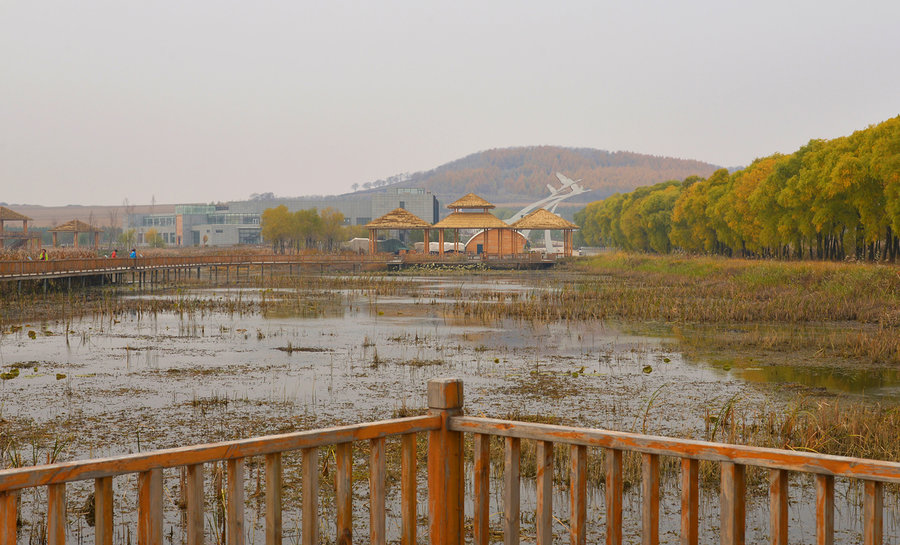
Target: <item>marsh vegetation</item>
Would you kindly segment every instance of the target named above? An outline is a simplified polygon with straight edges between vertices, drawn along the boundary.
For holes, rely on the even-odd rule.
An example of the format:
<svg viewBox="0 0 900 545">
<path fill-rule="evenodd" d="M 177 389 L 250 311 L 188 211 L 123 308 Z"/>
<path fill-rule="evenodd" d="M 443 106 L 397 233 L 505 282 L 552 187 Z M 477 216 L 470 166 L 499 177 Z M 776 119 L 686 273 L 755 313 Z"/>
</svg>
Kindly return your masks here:
<svg viewBox="0 0 900 545">
<path fill-rule="evenodd" d="M 564 270 L 515 274 L 486 272 L 246 278 L 241 286 L 211 287 L 195 282 L 152 291 L 112 288 L 56 293 L 11 294 L 0 301 L 0 451 L 5 466 L 117 454 L 415 414 L 423 410 L 425 383 L 432 377 L 458 375 L 465 381 L 468 414 L 615 429 L 900 461 L 899 373 L 900 279 L 892 269 L 871 265 L 741 261 L 617 255 L 576 262 Z M 23 500 L 23 535 L 32 543 L 42 542 L 40 490 Z M 180 474 L 165 476 L 172 507 L 165 523 L 174 543 L 184 539 L 178 507 Z M 116 495 L 123 497 L 119 542 L 129 542 L 134 479 L 116 479 Z M 91 534 L 84 518 L 89 490 L 73 485 L 70 514 L 73 536 Z M 593 520 L 602 520 L 602 452 L 590 452 Z M 299 464 L 285 462 L 286 514 L 299 506 Z M 358 445 L 359 520 L 365 521 L 365 445 Z M 259 460 L 248 465 L 247 502 L 259 508 Z M 625 460 L 631 509 L 637 509 L 638 459 Z M 323 494 L 333 474 L 333 452 L 320 453 Z M 711 464 L 702 468 L 708 495 L 716 494 L 719 470 Z M 389 443 L 389 491 L 396 481 L 398 446 Z M 558 449 L 556 477 L 563 495 L 567 453 Z M 533 474 L 533 447 L 523 443 L 523 476 Z M 705 532 L 715 532 L 716 505 L 705 506 Z M 664 492 L 664 512 L 677 513 L 677 494 Z M 261 513 L 247 525 L 259 541 Z M 333 519 L 331 499 L 322 502 L 323 520 Z M 812 485 L 799 479 L 794 485 L 807 499 Z M 765 506 L 749 506 L 750 516 L 764 520 Z M 209 506 L 216 506 L 215 479 L 208 484 Z M 220 523 L 217 509 L 209 508 L 209 529 Z M 286 537 L 300 522 L 285 514 Z M 808 513 L 799 505 L 791 515 L 801 521 Z M 839 492 L 850 498 L 859 491 L 844 485 Z M 750 484 L 761 486 L 763 475 L 749 474 Z M 851 513 L 844 513 L 846 530 L 853 530 Z M 499 473 L 503 456 L 493 457 Z"/>
</svg>

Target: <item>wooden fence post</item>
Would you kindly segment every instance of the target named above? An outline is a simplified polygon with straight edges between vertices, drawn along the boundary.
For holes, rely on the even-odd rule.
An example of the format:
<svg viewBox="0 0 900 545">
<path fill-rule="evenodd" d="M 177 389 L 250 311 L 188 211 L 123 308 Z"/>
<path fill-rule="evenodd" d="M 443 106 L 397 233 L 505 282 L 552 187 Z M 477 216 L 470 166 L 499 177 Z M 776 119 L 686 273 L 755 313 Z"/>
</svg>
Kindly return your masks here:
<svg viewBox="0 0 900 545">
<path fill-rule="evenodd" d="M 428 460 L 427 464 L 428 480 L 430 541 L 432 545 L 462 545 L 463 541 L 464 492 L 463 461 L 463 433 L 448 430 L 448 418 L 460 414 L 463 404 L 463 382 L 458 378 L 433 379 L 428 382 L 427 395 L 429 414 L 441 416 L 442 423 L 441 428 L 428 433 Z"/>
</svg>

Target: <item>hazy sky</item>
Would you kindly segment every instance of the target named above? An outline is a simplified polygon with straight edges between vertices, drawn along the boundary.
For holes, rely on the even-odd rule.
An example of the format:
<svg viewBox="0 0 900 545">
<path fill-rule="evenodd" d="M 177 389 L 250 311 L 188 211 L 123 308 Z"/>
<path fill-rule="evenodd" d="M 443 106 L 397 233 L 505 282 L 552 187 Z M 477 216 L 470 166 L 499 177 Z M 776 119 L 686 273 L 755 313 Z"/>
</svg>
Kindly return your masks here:
<svg viewBox="0 0 900 545">
<path fill-rule="evenodd" d="M 900 1 L 715 2 L 383 1 L 379 2 L 58 0 L 0 0 L 0 201 L 49 205 L 145 203 L 202 202 L 245 198 L 252 193 L 270 191 L 283 196 L 340 193 L 365 182 L 408 171 L 426 170 L 473 152 L 498 147 L 547 144 L 619 150 L 697 159 L 731 167 L 774 152 L 791 152 L 810 139 L 841 136 L 900 114 Z"/>
</svg>

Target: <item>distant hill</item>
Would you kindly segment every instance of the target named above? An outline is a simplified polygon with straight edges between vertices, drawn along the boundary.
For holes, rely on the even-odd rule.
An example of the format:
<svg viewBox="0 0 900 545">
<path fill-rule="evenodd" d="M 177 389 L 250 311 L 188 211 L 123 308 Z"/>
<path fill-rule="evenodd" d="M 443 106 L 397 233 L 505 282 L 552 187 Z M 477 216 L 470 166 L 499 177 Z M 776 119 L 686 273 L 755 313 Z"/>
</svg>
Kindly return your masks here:
<svg viewBox="0 0 900 545">
<path fill-rule="evenodd" d="M 670 180 L 681 180 L 691 175 L 708 176 L 720 167 L 699 161 L 655 156 L 629 152 L 614 152 L 585 148 L 568 148 L 553 146 L 538 146 L 497 149 L 479 152 L 445 164 L 429 171 L 397 176 L 362 185 L 366 190 L 378 191 L 391 185 L 398 184 L 404 187 L 420 187 L 431 190 L 444 204 L 472 191 L 495 204 L 532 202 L 547 195 L 547 184 L 559 185 L 554 173 L 559 172 L 575 180 L 581 179 L 581 185 L 590 191 L 571 200 L 589 202 L 604 198 L 616 192 L 629 192 L 640 186 L 647 186 Z"/>
</svg>

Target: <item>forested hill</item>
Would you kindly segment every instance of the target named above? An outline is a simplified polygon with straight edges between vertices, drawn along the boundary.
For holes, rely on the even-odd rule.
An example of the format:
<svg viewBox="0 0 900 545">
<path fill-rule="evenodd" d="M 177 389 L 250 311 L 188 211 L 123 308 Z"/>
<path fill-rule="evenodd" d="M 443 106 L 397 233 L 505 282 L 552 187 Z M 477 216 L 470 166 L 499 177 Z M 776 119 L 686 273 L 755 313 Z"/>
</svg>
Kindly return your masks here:
<svg viewBox="0 0 900 545">
<path fill-rule="evenodd" d="M 582 180 L 581 185 L 591 191 L 575 198 L 585 202 L 604 198 L 614 193 L 631 191 L 637 187 L 693 175 L 708 176 L 718 168 L 708 163 L 628 152 L 610 152 L 596 149 L 539 146 L 496 149 L 475 153 L 425 172 L 364 184 L 363 189 L 384 187 L 392 183 L 401 183 L 403 187 L 422 187 L 432 191 L 444 204 L 472 192 L 494 203 L 530 202 L 548 195 L 547 184 L 559 185 L 554 173 L 559 172 L 575 180 Z"/>
</svg>

